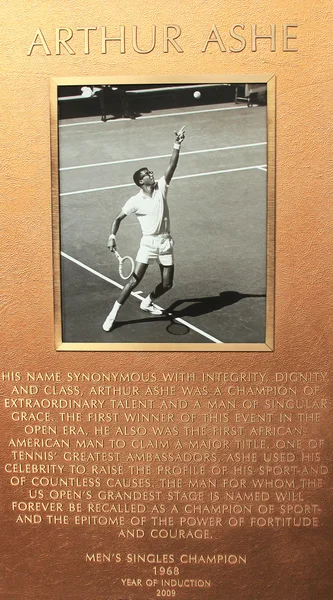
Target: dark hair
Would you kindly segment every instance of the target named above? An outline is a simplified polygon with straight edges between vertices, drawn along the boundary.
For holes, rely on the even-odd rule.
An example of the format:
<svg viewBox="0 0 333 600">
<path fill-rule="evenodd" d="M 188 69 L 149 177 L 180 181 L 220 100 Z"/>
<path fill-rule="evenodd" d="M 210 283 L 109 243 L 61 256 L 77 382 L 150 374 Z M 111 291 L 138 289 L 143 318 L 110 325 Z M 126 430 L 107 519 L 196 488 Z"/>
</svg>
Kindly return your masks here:
<svg viewBox="0 0 333 600">
<path fill-rule="evenodd" d="M 146 167 L 142 167 L 133 174 L 133 179 L 135 184 L 139 187 L 141 187 L 140 182 L 140 181 L 142 178 L 142 171 L 148 168 Z"/>
</svg>

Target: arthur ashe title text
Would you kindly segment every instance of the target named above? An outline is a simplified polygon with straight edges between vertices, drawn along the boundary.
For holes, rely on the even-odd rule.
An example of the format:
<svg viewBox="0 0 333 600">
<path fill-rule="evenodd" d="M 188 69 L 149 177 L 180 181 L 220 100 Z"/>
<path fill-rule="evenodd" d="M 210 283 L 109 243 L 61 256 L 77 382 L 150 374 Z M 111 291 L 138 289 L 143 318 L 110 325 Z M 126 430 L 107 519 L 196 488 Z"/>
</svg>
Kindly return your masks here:
<svg viewBox="0 0 333 600">
<path fill-rule="evenodd" d="M 183 40 L 181 26 L 173 24 L 160 25 L 149 25 L 142 27 L 137 25 L 109 27 L 103 26 L 57 27 L 52 31 L 39 28 L 32 33 L 27 45 L 27 56 L 41 54 L 46 56 L 63 54 L 72 55 L 107 54 L 113 52 L 124 54 L 130 51 L 141 54 L 148 54 L 155 51 L 183 53 L 186 49 L 185 41 Z M 268 48 L 270 52 L 297 52 L 297 33 L 298 25 L 293 23 L 269 24 L 265 27 L 252 24 L 237 23 L 226 26 L 213 24 L 207 33 L 198 42 L 198 51 L 204 53 L 208 51 L 239 53 L 245 50 L 253 52 Z"/>
</svg>

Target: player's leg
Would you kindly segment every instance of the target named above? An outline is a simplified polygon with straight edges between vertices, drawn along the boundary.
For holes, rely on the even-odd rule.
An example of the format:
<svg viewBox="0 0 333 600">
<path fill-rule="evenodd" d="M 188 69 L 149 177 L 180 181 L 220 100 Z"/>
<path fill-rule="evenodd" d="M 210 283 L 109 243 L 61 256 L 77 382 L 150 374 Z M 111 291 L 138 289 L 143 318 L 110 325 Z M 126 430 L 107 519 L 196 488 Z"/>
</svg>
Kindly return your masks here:
<svg viewBox="0 0 333 600">
<path fill-rule="evenodd" d="M 131 277 L 124 287 L 119 296 L 117 301 L 115 302 L 111 311 L 105 320 L 103 324 L 103 328 L 106 332 L 111 330 L 118 313 L 121 307 L 127 300 L 131 293 L 142 279 L 147 269 L 148 264 L 137 262 L 136 261 L 134 271 Z"/>
<path fill-rule="evenodd" d="M 173 285 L 174 271 L 173 241 L 173 240 L 170 236 L 166 239 L 163 238 L 158 241 L 158 259 L 161 276 L 161 280 L 154 290 L 143 300 L 140 306 L 141 310 L 149 310 L 149 307 L 156 308 L 153 303 L 153 301 L 161 296 L 171 289 Z"/>
<path fill-rule="evenodd" d="M 160 264 L 161 281 L 151 293 L 141 302 L 140 307 L 141 309 L 154 314 L 163 314 L 163 311 L 155 306 L 153 302 L 155 300 L 164 294 L 171 289 L 173 285 L 174 271 L 174 265 L 169 265 L 167 266 Z"/>
<path fill-rule="evenodd" d="M 148 264 L 137 262 L 136 261 L 134 271 L 131 277 L 124 287 L 120 294 L 118 298 L 118 304 L 123 305 L 131 293 L 137 286 L 142 279 L 145 274 L 148 267 Z"/>
<path fill-rule="evenodd" d="M 153 300 L 158 298 L 171 289 L 173 285 L 174 273 L 174 265 L 167 266 L 160 264 L 161 281 L 150 295 Z"/>
</svg>

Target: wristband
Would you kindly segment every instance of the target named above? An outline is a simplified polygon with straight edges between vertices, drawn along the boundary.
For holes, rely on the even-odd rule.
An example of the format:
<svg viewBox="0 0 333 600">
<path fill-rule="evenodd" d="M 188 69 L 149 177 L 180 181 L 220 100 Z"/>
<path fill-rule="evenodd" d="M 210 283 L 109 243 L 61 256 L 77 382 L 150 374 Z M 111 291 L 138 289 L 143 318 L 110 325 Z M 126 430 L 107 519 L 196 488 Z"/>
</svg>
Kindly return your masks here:
<svg viewBox="0 0 333 600">
<path fill-rule="evenodd" d="M 109 239 L 114 239 L 115 241 L 116 238 L 115 234 L 110 234 Z"/>
<path fill-rule="evenodd" d="M 179 150 L 180 148 L 180 143 L 175 142 L 173 148 Z"/>
</svg>

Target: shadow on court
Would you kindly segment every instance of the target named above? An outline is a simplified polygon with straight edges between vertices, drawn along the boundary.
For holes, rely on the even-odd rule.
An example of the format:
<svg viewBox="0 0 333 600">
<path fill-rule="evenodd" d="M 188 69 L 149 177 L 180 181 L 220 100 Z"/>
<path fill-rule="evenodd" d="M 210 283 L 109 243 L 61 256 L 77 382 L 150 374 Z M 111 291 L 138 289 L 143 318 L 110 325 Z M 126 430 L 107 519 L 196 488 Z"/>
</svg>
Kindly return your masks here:
<svg viewBox="0 0 333 600">
<path fill-rule="evenodd" d="M 112 329 L 113 332 L 121 327 L 130 325 L 139 324 L 141 325 L 145 323 L 150 324 L 157 324 L 158 322 L 166 325 L 165 329 L 170 335 L 177 336 L 183 336 L 189 334 L 191 330 L 186 324 L 178 322 L 175 316 L 171 314 L 166 313 L 158 317 L 152 317 L 140 319 L 124 320 L 123 321 L 119 320 L 116 321 Z"/>
<path fill-rule="evenodd" d="M 180 323 L 176 320 L 186 317 L 197 317 L 217 311 L 234 304 L 246 298 L 265 298 L 266 294 L 245 294 L 234 291 L 225 291 L 216 296 L 212 296 L 196 298 L 188 298 L 180 299 L 174 302 L 165 310 L 165 314 L 157 317 L 151 317 L 140 319 L 116 321 L 113 328 L 115 330 L 125 325 L 141 323 L 165 322 L 167 331 L 172 335 L 177 335 L 181 336 L 190 333 L 190 328 L 184 323 Z M 178 309 L 184 303 L 188 304 L 184 308 Z"/>
<path fill-rule="evenodd" d="M 234 291 L 225 291 L 216 296 L 212 296 L 195 298 L 180 299 L 171 304 L 167 310 L 168 313 L 172 313 L 174 318 L 195 317 L 207 314 L 224 308 L 232 305 L 246 298 L 261 298 L 267 296 L 264 294 L 244 294 Z M 188 305 L 176 311 L 180 305 L 185 303 L 188 303 Z"/>
</svg>

